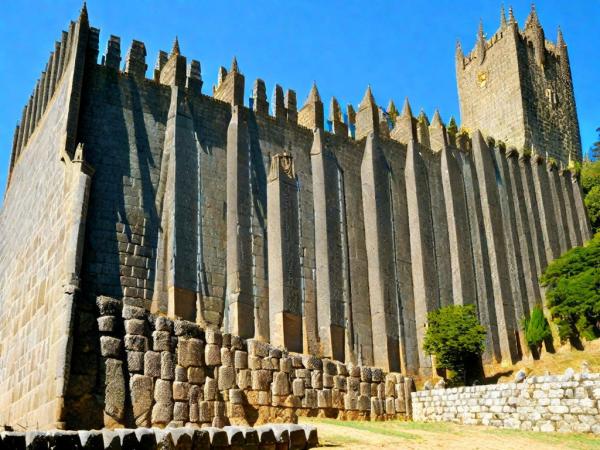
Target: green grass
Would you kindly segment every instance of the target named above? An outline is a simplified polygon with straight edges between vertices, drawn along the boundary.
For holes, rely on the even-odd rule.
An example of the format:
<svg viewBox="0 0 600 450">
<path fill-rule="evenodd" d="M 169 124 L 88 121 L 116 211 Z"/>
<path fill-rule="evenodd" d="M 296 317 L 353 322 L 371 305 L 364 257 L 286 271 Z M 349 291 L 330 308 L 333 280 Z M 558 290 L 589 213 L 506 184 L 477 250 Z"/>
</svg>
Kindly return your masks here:
<svg viewBox="0 0 600 450">
<path fill-rule="evenodd" d="M 525 431 L 510 429 L 490 429 L 488 433 L 504 436 L 508 436 L 523 437 L 543 443 L 547 444 L 560 445 L 564 448 L 577 450 L 600 449 L 600 439 L 592 434 L 574 433 L 549 433 L 529 431 Z"/>
<path fill-rule="evenodd" d="M 548 433 L 476 426 L 457 425 L 452 423 L 388 421 L 384 422 L 356 421 L 343 421 L 335 419 L 317 418 L 308 418 L 302 417 L 301 422 L 310 423 L 318 427 L 322 424 L 368 432 L 377 435 L 410 441 L 426 447 L 432 442 L 441 442 L 451 436 L 453 440 L 462 437 L 466 439 L 479 438 L 485 439 L 485 435 L 493 435 L 506 439 L 507 448 L 511 448 L 511 438 L 516 441 L 526 439 L 541 444 L 552 445 L 558 448 L 578 450 L 600 449 L 600 439 L 591 434 L 573 433 Z M 349 446 L 366 443 L 360 438 L 355 437 L 350 433 L 346 434 L 341 430 L 322 436 L 322 445 L 326 447 Z M 419 432 L 431 433 L 431 435 L 425 435 Z M 376 435 L 372 438 L 376 440 Z"/>
<path fill-rule="evenodd" d="M 335 419 L 328 419 L 324 418 L 314 419 L 303 418 L 301 422 L 307 422 L 312 423 L 318 426 L 318 423 L 322 423 L 364 431 L 386 436 L 410 440 L 420 440 L 421 438 L 417 435 L 402 431 L 402 428 L 408 423 L 397 421 L 378 422 L 360 421 L 342 421 Z"/>
</svg>

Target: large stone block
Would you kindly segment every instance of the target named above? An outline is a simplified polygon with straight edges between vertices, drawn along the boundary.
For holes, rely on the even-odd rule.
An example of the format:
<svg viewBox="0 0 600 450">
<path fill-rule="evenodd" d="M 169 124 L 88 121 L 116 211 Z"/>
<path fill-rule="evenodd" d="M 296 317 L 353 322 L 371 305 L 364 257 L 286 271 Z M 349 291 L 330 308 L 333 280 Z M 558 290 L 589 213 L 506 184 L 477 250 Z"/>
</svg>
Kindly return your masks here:
<svg viewBox="0 0 600 450">
<path fill-rule="evenodd" d="M 150 426 L 151 412 L 153 400 L 153 380 L 150 376 L 137 375 L 133 375 L 130 380 L 131 401 L 133 410 L 133 416 L 137 427 L 146 427 Z"/>
<path fill-rule="evenodd" d="M 105 396 L 104 401 L 105 405 L 104 410 L 106 415 L 110 416 L 117 424 L 123 422 L 125 411 L 125 402 L 126 392 L 122 361 L 114 359 L 107 359 L 105 363 Z M 114 426 L 114 423 L 104 423 L 108 426 Z"/>
<path fill-rule="evenodd" d="M 178 341 L 177 356 L 178 354 L 178 364 L 183 367 L 188 367 L 193 366 L 198 367 L 203 365 L 203 360 L 204 346 L 201 340 L 196 338 L 186 338 L 180 337 Z"/>
<path fill-rule="evenodd" d="M 253 390 L 265 391 L 269 390 L 272 377 L 271 372 L 267 370 L 253 370 L 252 372 L 251 379 L 252 383 L 251 384 Z"/>
<path fill-rule="evenodd" d="M 161 354 L 153 351 L 149 351 L 144 354 L 144 374 L 158 379 L 161 375 Z"/>
</svg>

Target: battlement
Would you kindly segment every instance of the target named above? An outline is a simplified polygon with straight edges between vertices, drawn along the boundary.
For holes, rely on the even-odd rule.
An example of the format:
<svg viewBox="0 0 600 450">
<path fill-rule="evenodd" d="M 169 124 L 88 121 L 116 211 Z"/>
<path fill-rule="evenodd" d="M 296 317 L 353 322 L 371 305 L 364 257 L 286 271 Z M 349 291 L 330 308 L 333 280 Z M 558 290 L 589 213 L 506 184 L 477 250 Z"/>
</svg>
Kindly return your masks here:
<svg viewBox="0 0 600 450">
<path fill-rule="evenodd" d="M 544 32 L 539 20 L 534 5 L 525 23 L 523 28 L 520 28 L 513 14 L 512 8 L 509 9 L 509 18 L 507 20 L 503 6 L 501 10 L 501 15 L 500 26 L 492 36 L 487 38 L 484 32 L 483 23 L 480 23 L 474 47 L 468 54 L 464 55 L 462 49 L 460 42 L 457 42 L 456 56 L 457 63 L 457 67 L 464 69 L 470 64 L 476 61 L 481 64 L 485 58 L 486 53 L 491 49 L 499 42 L 505 39 L 518 39 L 521 44 L 533 47 L 538 61 L 542 64 L 547 57 L 552 57 L 561 62 L 568 64 L 568 59 L 566 47 L 560 28 L 558 29 L 556 43 L 545 38 Z"/>
<path fill-rule="evenodd" d="M 67 69 L 75 61 L 77 50 L 77 38 L 82 27 L 88 28 L 87 8 L 84 4 L 77 22 L 71 21 L 67 31 L 62 31 L 60 41 L 56 41 L 54 48 L 28 101 L 24 107 L 21 118 L 15 129 L 9 167 L 7 185 L 8 185 L 13 168 L 27 144 L 30 138 L 34 133 L 38 124 L 42 119 L 49 103 L 51 103 L 59 85 L 63 80 L 63 76 Z M 88 49 L 93 49 L 93 45 L 98 39 L 99 29 L 89 28 L 89 36 Z"/>
</svg>

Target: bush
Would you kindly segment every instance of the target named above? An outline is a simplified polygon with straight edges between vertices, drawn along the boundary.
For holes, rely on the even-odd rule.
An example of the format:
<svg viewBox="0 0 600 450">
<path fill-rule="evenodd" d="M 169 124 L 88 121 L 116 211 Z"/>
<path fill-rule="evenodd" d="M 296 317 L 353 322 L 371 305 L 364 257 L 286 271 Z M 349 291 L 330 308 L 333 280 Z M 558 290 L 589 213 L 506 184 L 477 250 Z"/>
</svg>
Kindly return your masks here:
<svg viewBox="0 0 600 450">
<path fill-rule="evenodd" d="M 592 187 L 583 200 L 586 207 L 591 226 L 594 233 L 600 232 L 600 184 Z"/>
<path fill-rule="evenodd" d="M 458 306 L 451 305 L 428 313 L 428 326 L 424 342 L 424 349 L 427 353 L 436 357 L 437 367 L 450 370 L 456 374 L 456 378 L 464 377 L 469 363 L 480 356 L 485 347 L 485 329 L 479 324 L 474 305 Z"/>
<path fill-rule="evenodd" d="M 529 318 L 525 318 L 523 322 L 523 326 L 527 343 L 530 347 L 535 357 L 538 356 L 541 349 L 542 343 L 552 337 L 551 331 L 548 322 L 545 317 L 542 308 L 539 306 L 535 306 L 532 311 Z"/>
<path fill-rule="evenodd" d="M 590 340 L 595 339 L 600 332 L 600 232 L 594 238 L 581 247 L 576 247 L 570 250 L 549 264 L 541 278 L 541 284 L 547 287 L 546 296 L 547 305 L 553 320 L 558 326 L 559 335 L 562 341 L 569 340 L 577 345 L 580 337 Z"/>
</svg>

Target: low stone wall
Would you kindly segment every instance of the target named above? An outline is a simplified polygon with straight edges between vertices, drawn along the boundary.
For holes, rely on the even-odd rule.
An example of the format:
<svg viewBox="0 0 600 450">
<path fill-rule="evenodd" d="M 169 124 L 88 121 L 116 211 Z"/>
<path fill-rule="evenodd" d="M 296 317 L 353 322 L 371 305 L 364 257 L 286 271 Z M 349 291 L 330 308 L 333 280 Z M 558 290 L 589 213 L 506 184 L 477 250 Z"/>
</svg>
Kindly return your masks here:
<svg viewBox="0 0 600 450">
<path fill-rule="evenodd" d="M 297 416 L 318 416 L 359 420 L 410 418 L 410 394 L 414 388 L 412 380 L 396 373 L 385 374 L 381 369 L 349 365 L 308 355 L 295 354 L 256 340 L 246 340 L 210 329 L 205 330 L 196 324 L 153 315 L 141 308 L 125 305 L 114 299 L 100 296 L 97 301 L 100 315 L 97 320 L 100 333 L 101 371 L 104 375 L 104 426 L 108 428 L 127 427 L 179 427 L 191 424 L 203 426 L 248 425 L 277 422 L 297 422 Z"/>
<path fill-rule="evenodd" d="M 244 427 L 206 428 L 201 430 L 190 428 L 159 429 L 139 428 L 134 430 L 130 429 L 81 431 L 15 432 L 0 432 L 0 448 L 15 450 L 38 449 L 80 450 L 109 450 L 148 450 L 161 449 L 165 450 L 186 449 L 202 450 L 217 449 L 231 449 L 280 450 L 299 450 L 312 448 L 318 446 L 317 430 L 314 426 L 286 424 L 282 425 L 263 426 L 255 428 Z"/>
<path fill-rule="evenodd" d="M 412 393 L 413 418 L 417 421 L 443 421 L 536 431 L 589 432 L 600 434 L 600 374 L 576 374 L 570 369 L 560 376 L 540 376 L 527 378 L 523 383 L 512 383 L 420 391 Z"/>
</svg>

